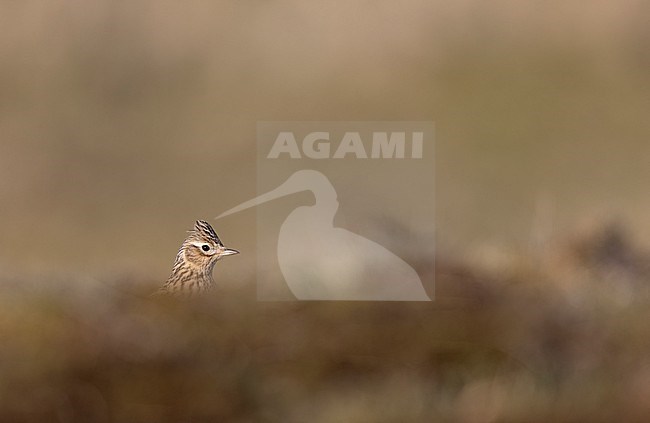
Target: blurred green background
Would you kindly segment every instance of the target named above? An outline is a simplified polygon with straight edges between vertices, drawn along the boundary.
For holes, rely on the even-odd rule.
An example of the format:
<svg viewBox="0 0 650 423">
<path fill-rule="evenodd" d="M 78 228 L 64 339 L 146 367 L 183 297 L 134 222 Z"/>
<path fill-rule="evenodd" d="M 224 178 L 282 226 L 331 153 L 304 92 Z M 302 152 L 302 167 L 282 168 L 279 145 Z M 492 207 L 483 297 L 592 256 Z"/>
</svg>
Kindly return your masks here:
<svg viewBox="0 0 650 423">
<path fill-rule="evenodd" d="M 644 182 L 650 180 L 650 57 L 649 2 L 639 1 L 353 1 L 348 2 L 254 1 L 177 2 L 163 1 L 0 2 L 0 269 L 4 307 L 0 319 L 5 347 L 0 347 L 0 421 L 123 421 L 306 421 L 397 421 L 475 421 L 536 420 L 541 415 L 557 420 L 612 419 L 618 406 L 644 415 L 650 380 L 646 331 L 650 199 Z M 254 212 L 233 216 L 217 230 L 227 244 L 246 252 L 218 268 L 219 278 L 233 290 L 219 293 L 196 309 L 154 307 L 132 291 L 164 281 L 184 233 L 198 217 L 208 219 L 256 195 L 256 122 L 271 120 L 433 120 L 436 124 L 437 301 L 429 306 L 261 305 L 251 302 L 255 259 Z M 177 345 L 122 358 L 124 351 L 150 341 L 149 335 Z M 218 388 L 183 367 L 199 356 L 197 370 L 213 371 Z M 255 330 L 262 321 L 265 332 L 285 331 L 283 337 L 267 339 Z M 415 334 L 400 347 L 391 340 L 403 333 Z M 31 394 L 8 400 L 18 385 Z M 274 347 L 290 358 L 277 365 Z M 175 392 L 189 386 L 207 394 L 198 401 L 193 390 Z M 122 384 L 142 387 L 118 396 Z M 71 345 L 96 345 L 100 347 L 72 352 Z M 133 319 L 144 323 L 127 332 Z M 94 308 L 100 297 L 107 308 Z"/>
</svg>

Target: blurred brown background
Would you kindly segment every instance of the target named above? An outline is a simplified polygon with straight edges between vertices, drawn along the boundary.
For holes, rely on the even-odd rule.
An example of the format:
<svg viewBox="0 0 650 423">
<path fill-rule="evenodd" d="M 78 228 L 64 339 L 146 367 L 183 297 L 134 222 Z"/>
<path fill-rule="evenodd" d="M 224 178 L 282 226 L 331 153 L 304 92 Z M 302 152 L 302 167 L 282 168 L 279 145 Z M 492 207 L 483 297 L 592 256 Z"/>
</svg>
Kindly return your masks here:
<svg viewBox="0 0 650 423">
<path fill-rule="evenodd" d="M 163 278 L 184 230 L 198 217 L 209 218 L 255 194 L 255 123 L 260 120 L 435 120 L 437 131 L 438 248 L 461 252 L 482 242 L 527 245 L 540 201 L 549 215 L 550 232 L 561 232 L 589 214 L 608 213 L 629 222 L 646 240 L 650 237 L 650 204 L 643 181 L 650 178 L 647 110 L 650 93 L 648 7 L 646 2 L 628 0 L 620 2 L 523 2 L 513 1 L 305 3 L 301 2 L 199 2 L 181 5 L 172 1 L 31 3 L 3 2 L 0 6 L 0 199 L 0 264 L 7 267 L 109 272 L 121 268 L 145 270 Z M 245 250 L 255 250 L 250 215 L 232 218 L 222 236 Z"/>
<path fill-rule="evenodd" d="M 639 1 L 352 1 L 348 2 L 256 1 L 180 2 L 162 1 L 0 2 L 0 272 L 2 292 L 0 367 L 0 421 L 457 421 L 613 421 L 623 409 L 642 421 L 650 386 L 647 340 L 650 224 L 650 166 L 650 59 L 649 2 Z M 195 309 L 157 308 L 110 289 L 117 278 L 131 287 L 164 281 L 183 234 L 196 218 L 210 218 L 256 195 L 256 122 L 264 120 L 433 120 L 436 124 L 436 208 L 438 264 L 436 302 L 428 305 L 258 304 L 250 292 L 217 295 Z M 255 252 L 254 212 L 233 216 L 217 230 L 226 243 L 245 252 Z M 254 254 L 243 254 L 217 270 L 222 281 L 253 287 Z M 595 221 L 596 231 L 571 242 L 585 223 Z M 606 221 L 620 222 L 620 226 L 599 228 Z M 83 290 L 99 289 L 95 298 Z"/>
</svg>

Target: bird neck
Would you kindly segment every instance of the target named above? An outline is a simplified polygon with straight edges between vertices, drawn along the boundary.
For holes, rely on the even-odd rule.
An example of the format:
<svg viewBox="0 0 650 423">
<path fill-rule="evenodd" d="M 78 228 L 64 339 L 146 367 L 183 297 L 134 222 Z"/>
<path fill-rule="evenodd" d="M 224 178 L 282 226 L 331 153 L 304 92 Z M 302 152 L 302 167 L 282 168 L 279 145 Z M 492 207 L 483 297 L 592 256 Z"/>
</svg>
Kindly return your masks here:
<svg viewBox="0 0 650 423">
<path fill-rule="evenodd" d="M 210 288 L 213 282 L 212 274 L 216 261 L 212 261 L 207 263 L 197 263 L 187 258 L 185 248 L 181 248 L 177 254 L 173 268 L 168 280 L 168 284 L 178 285 L 182 288 L 186 287 L 191 290 L 196 289 L 202 290 Z"/>
</svg>

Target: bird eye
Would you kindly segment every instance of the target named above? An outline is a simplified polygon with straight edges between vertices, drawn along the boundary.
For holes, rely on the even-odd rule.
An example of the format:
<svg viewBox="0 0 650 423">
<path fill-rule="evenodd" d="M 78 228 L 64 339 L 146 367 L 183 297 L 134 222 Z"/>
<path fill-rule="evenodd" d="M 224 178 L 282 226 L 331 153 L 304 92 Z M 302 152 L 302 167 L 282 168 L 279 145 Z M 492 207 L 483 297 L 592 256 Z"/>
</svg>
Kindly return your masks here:
<svg viewBox="0 0 650 423">
<path fill-rule="evenodd" d="M 205 244 L 201 246 L 201 249 L 206 252 L 210 250 L 210 246 L 206 244 Z"/>
</svg>

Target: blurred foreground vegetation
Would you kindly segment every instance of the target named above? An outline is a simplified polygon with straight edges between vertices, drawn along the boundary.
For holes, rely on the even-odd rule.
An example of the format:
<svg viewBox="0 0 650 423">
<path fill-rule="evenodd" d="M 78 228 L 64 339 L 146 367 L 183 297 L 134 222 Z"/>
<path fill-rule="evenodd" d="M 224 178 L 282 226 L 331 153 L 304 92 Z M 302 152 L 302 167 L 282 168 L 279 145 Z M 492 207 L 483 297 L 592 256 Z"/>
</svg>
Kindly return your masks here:
<svg viewBox="0 0 650 423">
<path fill-rule="evenodd" d="M 435 303 L 296 302 L 257 302 L 252 281 L 239 288 L 221 288 L 195 300 L 151 299 L 143 281 L 50 280 L 38 282 L 5 276 L 0 297 L 0 421 L 123 422 L 207 422 L 222 421 L 257 422 L 594 421 L 641 421 L 650 416 L 650 298 L 648 288 L 650 256 L 636 248 L 619 227 L 600 227 L 551 247 L 545 255 L 502 259 L 502 268 L 484 269 L 438 259 Z"/>
</svg>

